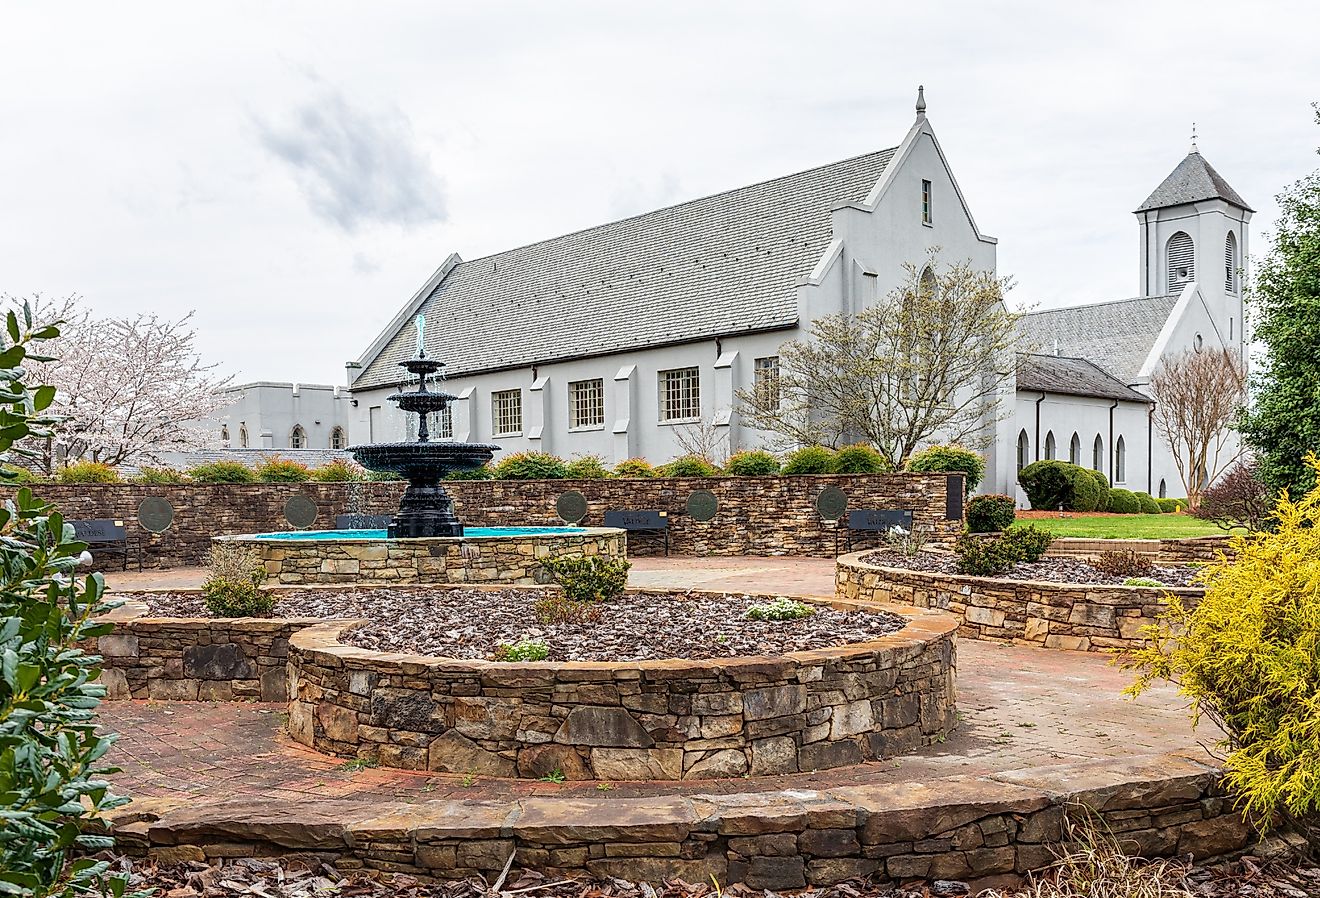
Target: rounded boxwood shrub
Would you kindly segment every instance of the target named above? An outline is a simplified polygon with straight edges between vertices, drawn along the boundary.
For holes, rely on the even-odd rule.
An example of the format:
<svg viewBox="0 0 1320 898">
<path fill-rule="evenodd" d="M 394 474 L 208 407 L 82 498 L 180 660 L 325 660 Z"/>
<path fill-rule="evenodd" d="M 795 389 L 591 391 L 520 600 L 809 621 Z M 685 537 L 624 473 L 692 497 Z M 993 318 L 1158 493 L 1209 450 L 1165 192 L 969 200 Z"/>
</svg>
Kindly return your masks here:
<svg viewBox="0 0 1320 898">
<path fill-rule="evenodd" d="M 166 485 L 187 483 L 188 479 L 186 474 L 173 468 L 167 467 L 152 467 L 148 466 L 140 468 L 133 480 L 138 483 L 156 485 Z"/>
<path fill-rule="evenodd" d="M 239 484 L 256 482 L 256 473 L 245 464 L 235 461 L 218 461 L 192 467 L 187 472 L 192 481 L 197 483 L 218 484 Z"/>
<path fill-rule="evenodd" d="M 521 452 L 507 455 L 493 467 L 494 478 L 498 480 L 522 480 L 563 479 L 568 476 L 567 466 L 563 460 L 551 454 L 538 452 Z"/>
<path fill-rule="evenodd" d="M 304 482 L 310 479 L 311 473 L 307 466 L 294 460 L 281 458 L 276 456 L 257 466 L 255 472 L 258 482 L 275 482 L 279 483 L 296 482 Z"/>
<path fill-rule="evenodd" d="M 1027 495 L 1033 509 L 1045 510 L 1094 511 L 1100 503 L 1100 490 L 1092 472 L 1077 465 L 1058 460 L 1041 460 L 1025 466 L 1019 473 L 1018 479 Z"/>
<path fill-rule="evenodd" d="M 1110 485 L 1108 478 L 1102 471 L 1091 469 L 1087 469 L 1095 481 L 1099 490 L 1097 504 L 1095 510 L 1103 512 L 1108 510 L 1108 496 Z"/>
<path fill-rule="evenodd" d="M 620 462 L 613 467 L 612 477 L 625 479 L 636 478 L 652 478 L 657 476 L 657 472 L 654 466 L 642 458 L 631 458 Z"/>
<path fill-rule="evenodd" d="M 769 452 L 762 450 L 746 450 L 732 454 L 725 466 L 725 473 L 732 476 L 772 476 L 778 474 L 781 469 L 779 461 Z"/>
<path fill-rule="evenodd" d="M 57 476 L 58 483 L 72 484 L 116 483 L 121 481 L 116 469 L 107 464 L 89 461 L 80 461 L 61 469 Z"/>
<path fill-rule="evenodd" d="M 608 470 L 599 456 L 591 455 L 585 455 L 576 457 L 566 462 L 565 466 L 568 479 L 605 479 L 610 475 Z"/>
<path fill-rule="evenodd" d="M 1020 524 L 1004 530 L 1003 538 L 1012 551 L 1016 553 L 1023 561 L 1033 563 L 1040 560 L 1054 540 L 1053 534 L 1047 530 L 1032 524 Z"/>
<path fill-rule="evenodd" d="M 968 501 L 966 513 L 966 524 L 968 531 L 975 533 L 993 532 L 1007 530 L 1015 520 L 1016 502 L 1012 496 L 988 494 L 973 497 Z"/>
<path fill-rule="evenodd" d="M 452 471 L 446 475 L 445 480 L 452 481 L 483 481 L 495 479 L 495 475 L 493 469 L 488 463 L 477 468 Z M 391 472 L 370 472 L 369 480 L 395 481 L 404 479 L 399 475 Z"/>
<path fill-rule="evenodd" d="M 1141 502 L 1134 493 L 1122 488 L 1111 488 L 1109 492 L 1108 511 L 1118 514 L 1141 514 Z"/>
<path fill-rule="evenodd" d="M 807 446 L 797 449 L 788 455 L 782 470 L 783 474 L 788 476 L 833 474 L 837 472 L 838 462 L 836 453 L 827 447 L 819 446 Z"/>
<path fill-rule="evenodd" d="M 706 459 L 696 455 L 687 455 L 675 459 L 660 466 L 657 470 L 661 477 L 714 477 L 720 473 L 718 469 Z"/>
<path fill-rule="evenodd" d="M 335 459 L 310 471 L 310 480 L 320 482 L 353 482 L 365 480 L 364 470 L 356 464 L 345 459 Z"/>
<path fill-rule="evenodd" d="M 1186 499 L 1163 498 L 1159 498 L 1155 500 L 1163 513 L 1178 513 L 1186 508 Z"/>
<path fill-rule="evenodd" d="M 842 448 L 836 454 L 836 469 L 838 474 L 869 474 L 888 473 L 894 470 L 891 462 L 871 446 L 862 443 Z"/>
<path fill-rule="evenodd" d="M 904 469 L 911 472 L 932 473 L 963 473 L 965 477 L 965 492 L 970 495 L 984 477 L 985 462 L 979 453 L 956 445 L 937 445 L 929 447 L 914 454 L 908 460 Z"/>
<path fill-rule="evenodd" d="M 1161 509 L 1158 503 L 1150 494 L 1143 491 L 1138 491 L 1134 493 L 1139 502 L 1141 514 L 1161 514 Z"/>
</svg>

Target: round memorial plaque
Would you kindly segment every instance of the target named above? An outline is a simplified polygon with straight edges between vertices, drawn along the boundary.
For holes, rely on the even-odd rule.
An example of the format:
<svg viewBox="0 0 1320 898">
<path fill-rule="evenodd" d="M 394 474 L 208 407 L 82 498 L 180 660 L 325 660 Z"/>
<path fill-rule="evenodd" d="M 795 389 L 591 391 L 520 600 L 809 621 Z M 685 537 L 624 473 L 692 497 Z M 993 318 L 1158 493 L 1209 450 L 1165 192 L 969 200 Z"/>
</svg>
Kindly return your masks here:
<svg viewBox="0 0 1320 898">
<path fill-rule="evenodd" d="M 139 525 L 148 532 L 155 533 L 162 533 L 170 527 L 174 518 L 174 509 L 171 503 L 162 497 L 146 497 L 138 507 L 137 518 Z"/>
<path fill-rule="evenodd" d="M 713 519 L 717 514 L 719 505 L 717 497 L 711 492 L 707 490 L 698 490 L 689 495 L 687 502 L 687 514 L 696 521 L 707 522 Z"/>
<path fill-rule="evenodd" d="M 830 486 L 823 489 L 816 499 L 816 507 L 821 517 L 827 520 L 837 520 L 842 517 L 847 508 L 847 496 L 841 489 L 835 486 Z"/>
<path fill-rule="evenodd" d="M 289 499 L 284 506 L 284 515 L 288 523 L 296 529 L 308 529 L 315 522 L 319 511 L 316 503 L 307 497 L 299 495 Z"/>
<path fill-rule="evenodd" d="M 574 491 L 566 491 L 556 499 L 556 511 L 560 518 L 570 524 L 578 524 L 585 518 L 588 510 L 587 501 L 581 492 Z"/>
</svg>

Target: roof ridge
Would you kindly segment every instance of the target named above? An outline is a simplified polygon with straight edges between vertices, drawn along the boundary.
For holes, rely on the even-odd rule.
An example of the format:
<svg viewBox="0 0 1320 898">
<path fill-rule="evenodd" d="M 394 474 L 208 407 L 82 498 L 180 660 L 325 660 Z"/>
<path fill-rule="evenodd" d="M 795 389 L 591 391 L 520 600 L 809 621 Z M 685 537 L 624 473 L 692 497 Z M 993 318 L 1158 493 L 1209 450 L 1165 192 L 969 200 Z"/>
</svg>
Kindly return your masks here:
<svg viewBox="0 0 1320 898">
<path fill-rule="evenodd" d="M 1097 308 L 1110 305 L 1115 305 L 1145 300 L 1167 299 L 1176 297 L 1180 294 L 1171 293 L 1151 296 L 1139 296 L 1116 300 L 1101 300 L 1035 310 L 1022 313 L 1024 317 L 1049 313 L 1091 308 Z"/>
<path fill-rule="evenodd" d="M 898 151 L 898 146 L 871 151 L 787 174 L 769 178 L 652 209 L 629 216 L 567 232 L 461 261 L 459 265 L 467 265 L 503 255 L 639 219 L 728 195 L 774 183 L 788 180 L 856 161 Z"/>
</svg>

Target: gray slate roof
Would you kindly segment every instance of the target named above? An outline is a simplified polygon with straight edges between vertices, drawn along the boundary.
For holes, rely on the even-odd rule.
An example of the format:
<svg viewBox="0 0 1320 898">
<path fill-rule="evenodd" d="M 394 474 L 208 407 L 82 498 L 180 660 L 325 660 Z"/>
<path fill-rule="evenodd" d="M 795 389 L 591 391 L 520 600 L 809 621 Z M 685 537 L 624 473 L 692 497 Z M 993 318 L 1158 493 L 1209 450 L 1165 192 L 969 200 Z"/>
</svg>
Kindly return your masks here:
<svg viewBox="0 0 1320 898">
<path fill-rule="evenodd" d="M 1156 189 L 1136 211 L 1138 212 L 1216 198 L 1222 199 L 1248 211 L 1254 211 L 1212 166 L 1194 149 Z"/>
<path fill-rule="evenodd" d="M 1093 397 L 1150 403 L 1150 399 L 1116 379 L 1088 360 L 1076 358 L 1037 354 L 1018 354 L 1017 359 L 1016 390 L 1033 392 L 1037 391 L 1079 396 Z"/>
<path fill-rule="evenodd" d="M 1057 350 L 1059 355 L 1090 360 L 1106 372 L 1125 384 L 1137 383 L 1140 370 L 1177 301 L 1177 295 L 1144 297 L 1094 304 L 1036 311 L 1022 316 L 1018 322 L 1018 348 L 1024 352 L 1052 354 Z"/>
<path fill-rule="evenodd" d="M 895 154 L 891 148 L 465 262 L 454 267 L 420 306 L 427 319 L 427 354 L 446 362 L 451 376 L 754 331 L 791 327 L 797 323 L 796 286 L 808 277 L 832 238 L 831 209 L 841 203 L 863 201 Z M 406 324 L 353 382 L 353 390 L 398 384 L 408 377 L 397 364 L 415 353 L 415 333 Z"/>
</svg>

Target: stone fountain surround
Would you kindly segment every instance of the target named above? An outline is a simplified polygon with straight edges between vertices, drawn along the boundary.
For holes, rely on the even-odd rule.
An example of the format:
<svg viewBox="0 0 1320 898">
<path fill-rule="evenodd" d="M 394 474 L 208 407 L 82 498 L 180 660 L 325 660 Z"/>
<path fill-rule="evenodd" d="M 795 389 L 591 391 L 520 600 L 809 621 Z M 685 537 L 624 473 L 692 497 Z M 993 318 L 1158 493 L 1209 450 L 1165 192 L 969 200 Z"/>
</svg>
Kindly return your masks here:
<svg viewBox="0 0 1320 898">
<path fill-rule="evenodd" d="M 613 559 L 627 558 L 627 532 L 618 528 L 590 527 L 571 532 L 470 537 L 436 537 L 364 539 L 260 539 L 254 534 L 212 537 L 214 543 L 248 545 L 258 552 L 271 580 L 282 585 L 339 584 L 389 585 L 406 583 L 540 585 L 548 582 L 542 562 L 547 558 L 595 556 Z"/>
</svg>

